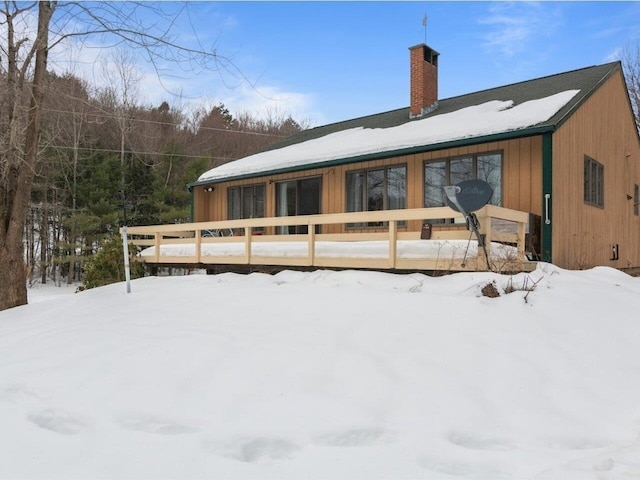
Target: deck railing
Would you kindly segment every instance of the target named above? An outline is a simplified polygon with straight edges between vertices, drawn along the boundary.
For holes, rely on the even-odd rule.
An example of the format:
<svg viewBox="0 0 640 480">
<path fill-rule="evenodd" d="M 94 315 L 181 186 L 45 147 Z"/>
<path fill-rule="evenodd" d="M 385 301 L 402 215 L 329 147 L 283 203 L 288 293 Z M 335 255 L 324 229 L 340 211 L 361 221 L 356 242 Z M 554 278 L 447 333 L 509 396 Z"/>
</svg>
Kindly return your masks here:
<svg viewBox="0 0 640 480">
<path fill-rule="evenodd" d="M 470 232 L 459 225 L 465 221 L 461 214 L 445 207 L 312 215 L 289 217 L 270 217 L 249 219 L 132 227 L 128 228 L 129 242 L 142 247 L 154 247 L 153 252 L 139 259 L 151 264 L 178 265 L 201 265 L 228 264 L 299 266 L 409 270 L 435 270 L 466 271 L 483 270 L 514 271 L 530 269 L 533 263 L 527 261 L 525 254 L 525 235 L 529 213 L 488 205 L 476 212 L 480 225 L 480 233 L 484 235 L 491 265 L 487 265 L 484 254 L 477 248 L 477 253 L 463 258 L 459 255 L 438 255 L 420 258 L 399 255 L 399 245 L 405 240 L 421 240 L 421 231 L 405 231 L 406 227 L 399 229 L 398 224 L 418 220 L 422 224 L 437 219 L 454 219 L 454 223 L 440 224 L 432 231 L 431 240 L 470 240 Z M 319 242 L 362 242 L 367 241 L 387 241 L 387 255 L 375 257 L 355 254 L 338 256 L 326 252 L 318 254 Z M 302 242 L 306 244 L 305 254 L 292 255 L 264 254 L 264 250 L 256 247 L 275 242 Z M 244 245 L 233 254 L 207 254 L 206 244 L 239 243 Z M 345 225 L 381 223 L 385 225 L 385 232 L 349 232 Z M 256 233 L 257 229 L 268 232 L 291 226 L 306 226 L 308 233 L 281 235 Z M 491 255 L 492 241 L 513 245 L 512 254 L 499 258 Z M 316 233 L 316 226 L 337 225 L 347 233 Z M 202 234 L 211 231 L 235 231 L 235 236 L 207 237 Z M 175 254 L 167 246 L 190 246 L 189 254 Z"/>
</svg>

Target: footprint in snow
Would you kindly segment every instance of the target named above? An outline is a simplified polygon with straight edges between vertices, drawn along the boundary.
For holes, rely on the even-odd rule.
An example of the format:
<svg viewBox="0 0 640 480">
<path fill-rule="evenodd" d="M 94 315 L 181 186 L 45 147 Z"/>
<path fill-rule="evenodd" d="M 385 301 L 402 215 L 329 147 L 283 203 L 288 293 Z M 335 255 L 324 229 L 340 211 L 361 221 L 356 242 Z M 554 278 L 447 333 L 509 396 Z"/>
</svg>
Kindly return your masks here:
<svg viewBox="0 0 640 480">
<path fill-rule="evenodd" d="M 302 449 L 299 445 L 286 439 L 273 437 L 257 437 L 250 439 L 243 439 L 221 443 L 217 442 L 207 442 L 206 446 L 207 450 L 224 457 L 248 463 L 259 463 L 267 461 L 280 460 L 290 460 Z"/>
<path fill-rule="evenodd" d="M 490 436 L 480 436 L 462 432 L 453 432 L 448 437 L 449 441 L 454 444 L 468 449 L 488 451 L 502 451 L 511 450 L 517 448 L 517 444 L 507 439 Z"/>
<path fill-rule="evenodd" d="M 200 428 L 182 424 L 174 420 L 144 415 L 130 415 L 120 419 L 118 423 L 124 428 L 128 430 L 137 431 L 154 434 L 167 435 L 176 435 L 194 433 L 200 430 Z"/>
<path fill-rule="evenodd" d="M 40 428 L 61 434 L 72 435 L 80 433 L 88 428 L 88 426 L 86 422 L 72 415 L 62 411 L 53 409 L 48 409 L 37 413 L 33 413 L 28 415 L 27 419 Z"/>
<path fill-rule="evenodd" d="M 327 446 L 348 447 L 364 447 L 390 443 L 394 441 L 395 434 L 388 430 L 377 428 L 354 428 L 322 435 L 318 437 L 316 443 Z"/>
</svg>

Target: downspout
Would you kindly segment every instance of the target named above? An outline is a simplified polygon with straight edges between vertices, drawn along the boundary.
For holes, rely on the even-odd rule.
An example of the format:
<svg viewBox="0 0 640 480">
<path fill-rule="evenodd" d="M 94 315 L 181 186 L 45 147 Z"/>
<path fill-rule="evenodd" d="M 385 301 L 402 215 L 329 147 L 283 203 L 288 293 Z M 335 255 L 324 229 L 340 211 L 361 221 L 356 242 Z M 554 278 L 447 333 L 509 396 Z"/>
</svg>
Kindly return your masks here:
<svg viewBox="0 0 640 480">
<path fill-rule="evenodd" d="M 542 261 L 552 263 L 552 201 L 553 185 L 552 181 L 553 161 L 552 136 L 552 132 L 543 133 L 542 142 L 542 191 L 543 195 L 541 235 L 541 257 Z"/>
</svg>

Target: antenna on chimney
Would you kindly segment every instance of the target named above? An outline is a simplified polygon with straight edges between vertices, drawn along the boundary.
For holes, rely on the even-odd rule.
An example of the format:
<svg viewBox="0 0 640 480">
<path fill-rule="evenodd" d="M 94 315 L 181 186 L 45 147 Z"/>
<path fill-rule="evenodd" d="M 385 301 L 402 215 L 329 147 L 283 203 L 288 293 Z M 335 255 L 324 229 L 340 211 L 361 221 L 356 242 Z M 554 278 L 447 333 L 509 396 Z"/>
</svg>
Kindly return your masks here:
<svg viewBox="0 0 640 480">
<path fill-rule="evenodd" d="M 422 24 L 424 28 L 424 43 L 427 44 L 427 26 L 428 18 L 426 13 L 425 12 L 422 22 Z"/>
</svg>

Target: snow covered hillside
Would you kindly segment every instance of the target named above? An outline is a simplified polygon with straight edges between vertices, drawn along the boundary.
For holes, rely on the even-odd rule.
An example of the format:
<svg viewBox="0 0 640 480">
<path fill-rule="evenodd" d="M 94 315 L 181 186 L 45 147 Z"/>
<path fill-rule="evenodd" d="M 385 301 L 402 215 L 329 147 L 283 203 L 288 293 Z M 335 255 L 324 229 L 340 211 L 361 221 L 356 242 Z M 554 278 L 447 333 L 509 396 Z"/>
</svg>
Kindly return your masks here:
<svg viewBox="0 0 640 480">
<path fill-rule="evenodd" d="M 640 477 L 640 280 L 606 267 L 575 273 L 543 263 L 534 273 L 510 277 L 489 273 L 461 273 L 442 277 L 347 271 L 285 272 L 272 276 L 260 274 L 145 278 L 133 282 L 130 296 L 122 284 L 47 299 L 0 313 L 0 479 L 215 479 L 628 479 Z M 480 289 L 492 280 L 499 289 L 537 283 L 533 292 L 518 291 L 492 299 L 480 295 Z"/>
</svg>

